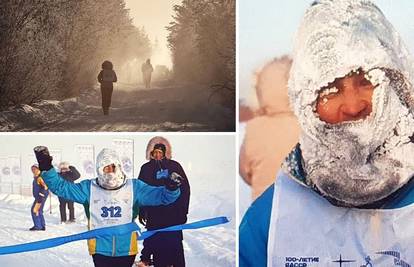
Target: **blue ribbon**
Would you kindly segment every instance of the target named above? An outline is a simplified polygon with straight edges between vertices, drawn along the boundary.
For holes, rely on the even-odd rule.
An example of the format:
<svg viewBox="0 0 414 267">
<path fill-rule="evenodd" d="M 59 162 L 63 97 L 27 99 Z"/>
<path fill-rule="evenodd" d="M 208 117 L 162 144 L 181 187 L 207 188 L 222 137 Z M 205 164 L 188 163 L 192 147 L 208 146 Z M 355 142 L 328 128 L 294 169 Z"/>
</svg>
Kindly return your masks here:
<svg viewBox="0 0 414 267">
<path fill-rule="evenodd" d="M 215 217 L 217 218 L 208 219 L 186 224 L 178 225 L 160 229 L 145 232 L 141 233 L 140 227 L 134 222 L 126 224 L 102 228 L 92 230 L 72 235 L 54 238 L 22 244 L 0 247 L 0 255 L 12 254 L 17 253 L 26 252 L 45 249 L 58 246 L 75 241 L 101 237 L 109 235 L 121 235 L 130 233 L 136 231 L 138 232 L 138 240 L 142 240 L 149 237 L 158 232 L 173 231 L 192 229 L 197 229 L 216 225 L 226 223 L 229 221 L 226 217 Z"/>
<path fill-rule="evenodd" d="M 138 236 L 138 240 L 143 240 L 153 235 L 158 232 L 179 231 L 181 230 L 196 229 L 208 227 L 229 222 L 228 218 L 226 217 L 218 217 L 214 218 L 198 221 L 191 223 L 172 226 L 160 229 L 154 230 L 145 231 Z"/>
</svg>

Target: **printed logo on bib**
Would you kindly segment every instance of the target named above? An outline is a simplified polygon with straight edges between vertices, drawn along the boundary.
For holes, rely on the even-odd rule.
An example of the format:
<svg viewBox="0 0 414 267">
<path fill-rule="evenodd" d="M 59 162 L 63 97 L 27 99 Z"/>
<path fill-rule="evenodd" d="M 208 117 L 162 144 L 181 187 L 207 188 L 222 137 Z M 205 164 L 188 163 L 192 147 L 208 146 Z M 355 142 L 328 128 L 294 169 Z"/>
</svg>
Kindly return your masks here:
<svg viewBox="0 0 414 267">
<path fill-rule="evenodd" d="M 394 251 L 382 251 L 380 252 L 376 252 L 376 254 L 383 255 L 385 255 L 390 256 L 394 258 L 394 266 L 410 267 L 412 266 L 403 260 L 401 258 L 400 252 Z"/>
<path fill-rule="evenodd" d="M 312 263 L 319 263 L 319 257 L 286 257 L 285 260 L 286 260 L 285 265 L 285 267 L 306 267 L 311 266 Z"/>
<path fill-rule="evenodd" d="M 382 251 L 374 253 L 381 257 L 384 255 L 389 256 L 394 258 L 393 261 L 394 265 L 388 265 L 390 266 L 394 266 L 411 267 L 411 265 L 406 262 L 402 259 L 401 260 L 401 256 L 400 252 L 394 251 Z M 346 266 L 346 262 L 347 263 L 357 262 L 355 260 L 345 259 L 343 259 L 341 254 L 340 254 L 339 259 L 331 261 L 338 264 L 338 266 Z M 360 267 L 373 267 L 376 265 L 372 262 L 376 259 L 374 258 L 373 260 L 370 256 L 366 256 L 364 259 L 365 263 L 361 265 L 357 265 Z M 296 265 L 291 265 L 294 266 Z"/>
<path fill-rule="evenodd" d="M 343 259 L 342 260 L 342 256 L 340 253 L 339 259 L 335 260 L 334 260 L 331 262 L 338 263 L 340 267 L 341 266 L 342 266 L 343 263 L 348 263 L 355 262 L 355 260 Z"/>
<path fill-rule="evenodd" d="M 156 179 L 159 179 L 168 178 L 169 173 L 168 169 L 162 169 L 158 171 L 157 171 L 156 175 Z"/>
</svg>

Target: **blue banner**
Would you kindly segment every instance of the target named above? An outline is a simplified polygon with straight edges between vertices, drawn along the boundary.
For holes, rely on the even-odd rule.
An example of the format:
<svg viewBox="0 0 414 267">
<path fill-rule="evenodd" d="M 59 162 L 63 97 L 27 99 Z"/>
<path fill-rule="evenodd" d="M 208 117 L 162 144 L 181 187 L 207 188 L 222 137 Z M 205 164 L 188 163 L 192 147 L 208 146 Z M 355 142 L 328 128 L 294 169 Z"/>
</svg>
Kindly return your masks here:
<svg viewBox="0 0 414 267">
<path fill-rule="evenodd" d="M 102 237 L 102 236 L 127 234 L 136 231 L 138 232 L 138 240 L 143 240 L 158 232 L 173 231 L 192 229 L 196 229 L 208 227 L 229 222 L 229 220 L 225 217 L 215 217 L 217 218 L 208 219 L 186 224 L 178 225 L 160 229 L 150 231 L 142 232 L 139 226 L 134 222 L 126 224 L 115 226 L 96 229 L 72 235 L 54 238 L 22 244 L 0 247 L 0 255 L 12 254 L 45 249 L 62 245 L 67 243 L 76 241 Z"/>
</svg>

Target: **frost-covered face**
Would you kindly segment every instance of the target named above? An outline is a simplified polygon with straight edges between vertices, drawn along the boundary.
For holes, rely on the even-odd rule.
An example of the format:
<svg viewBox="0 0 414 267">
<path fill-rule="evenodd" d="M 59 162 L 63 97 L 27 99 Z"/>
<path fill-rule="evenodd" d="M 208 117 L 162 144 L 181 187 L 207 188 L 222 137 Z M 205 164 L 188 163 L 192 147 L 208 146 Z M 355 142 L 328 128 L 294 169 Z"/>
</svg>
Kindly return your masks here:
<svg viewBox="0 0 414 267">
<path fill-rule="evenodd" d="M 115 189 L 120 187 L 126 182 L 125 175 L 122 170 L 122 165 L 119 159 L 117 154 L 114 150 L 108 149 L 103 149 L 98 155 L 97 160 L 97 164 L 98 182 L 100 186 L 106 189 Z"/>
<path fill-rule="evenodd" d="M 337 204 L 350 207 L 358 207 L 379 202 L 398 190 L 410 180 L 414 172 L 414 91 L 412 84 L 414 75 L 413 60 L 398 34 L 377 7 L 368 0 L 319 0 L 308 9 L 297 33 L 292 66 L 288 86 L 291 105 L 299 121 L 302 131 L 300 142 L 303 159 L 303 167 L 306 174 L 306 183 Z"/>
<path fill-rule="evenodd" d="M 372 98 L 374 87 L 370 81 L 365 76 L 365 72 L 359 71 L 342 78 L 335 79 L 335 81 L 326 87 L 321 89 L 319 93 L 316 105 L 316 111 L 322 121 L 332 124 L 335 124 L 347 121 L 354 121 L 364 119 L 372 113 Z"/>
</svg>

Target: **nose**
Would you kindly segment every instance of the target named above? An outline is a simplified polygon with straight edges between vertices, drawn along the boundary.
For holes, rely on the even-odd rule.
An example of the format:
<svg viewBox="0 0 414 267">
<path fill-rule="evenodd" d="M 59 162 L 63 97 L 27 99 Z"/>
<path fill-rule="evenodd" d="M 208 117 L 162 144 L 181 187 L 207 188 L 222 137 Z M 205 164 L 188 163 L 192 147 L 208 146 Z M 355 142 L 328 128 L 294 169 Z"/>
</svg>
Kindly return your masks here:
<svg viewBox="0 0 414 267">
<path fill-rule="evenodd" d="M 356 93 L 351 96 L 349 95 L 344 96 L 344 100 L 342 105 L 341 106 L 341 114 L 343 118 L 343 121 L 349 121 L 363 119 L 367 117 L 371 112 L 372 107 L 371 106 L 370 101 L 360 96 Z"/>
</svg>

